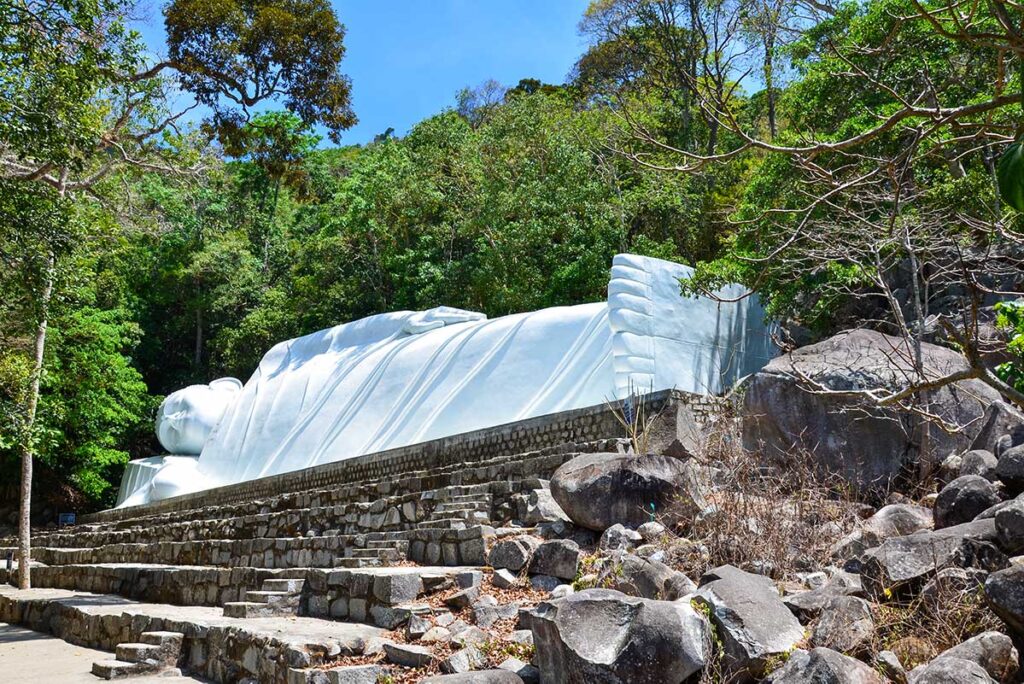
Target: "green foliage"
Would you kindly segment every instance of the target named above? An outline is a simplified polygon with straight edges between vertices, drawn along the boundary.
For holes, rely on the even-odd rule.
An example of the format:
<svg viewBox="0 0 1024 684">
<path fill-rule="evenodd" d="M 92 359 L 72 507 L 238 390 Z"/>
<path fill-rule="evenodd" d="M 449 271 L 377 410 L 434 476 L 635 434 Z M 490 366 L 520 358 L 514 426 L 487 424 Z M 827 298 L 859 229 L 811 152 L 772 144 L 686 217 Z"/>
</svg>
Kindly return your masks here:
<svg viewBox="0 0 1024 684">
<path fill-rule="evenodd" d="M 1005 149 L 1000 158 L 997 169 L 998 186 L 1002 200 L 1017 211 L 1024 211 L 1024 145 L 1021 141 L 1017 141 Z"/>
<path fill-rule="evenodd" d="M 174 0 L 164 8 L 169 58 L 177 70 L 184 87 L 194 94 L 199 102 L 213 108 L 216 128 L 228 141 L 236 134 L 243 120 L 242 111 L 267 98 L 280 96 L 288 108 L 308 124 L 321 123 L 327 128 L 333 141 L 338 142 L 341 131 L 355 124 L 356 118 L 350 107 L 351 82 L 338 68 L 345 53 L 343 42 L 345 31 L 327 0 Z"/>
<path fill-rule="evenodd" d="M 1010 340 L 1007 346 L 1007 351 L 1015 357 L 1013 360 L 1005 362 L 996 367 L 996 373 L 1003 380 L 1020 391 L 1024 391 L 1024 299 L 1019 299 L 1015 301 L 1000 302 L 995 305 L 995 310 L 997 314 L 997 325 L 1009 331 Z"/>
</svg>

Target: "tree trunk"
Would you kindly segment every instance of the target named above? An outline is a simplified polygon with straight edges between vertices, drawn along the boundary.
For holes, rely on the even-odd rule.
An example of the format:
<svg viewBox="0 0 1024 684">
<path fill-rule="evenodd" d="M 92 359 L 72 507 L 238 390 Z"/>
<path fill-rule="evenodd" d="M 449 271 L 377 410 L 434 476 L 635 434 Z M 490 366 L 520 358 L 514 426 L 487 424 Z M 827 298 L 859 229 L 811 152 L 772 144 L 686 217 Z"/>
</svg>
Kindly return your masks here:
<svg viewBox="0 0 1024 684">
<path fill-rule="evenodd" d="M 30 518 L 33 466 L 33 432 L 38 404 L 47 332 L 49 307 L 53 289 L 55 274 L 55 256 L 52 252 L 48 257 L 48 261 L 42 290 L 40 294 L 40 312 L 34 347 L 35 357 L 26 409 L 26 418 L 21 447 L 21 478 L 18 557 L 19 569 L 18 589 L 27 589 L 31 588 L 30 569 L 31 545 L 30 540 Z"/>
<path fill-rule="evenodd" d="M 194 365 L 196 370 L 201 369 L 202 365 L 203 335 L 203 322 L 202 307 L 201 300 L 196 309 L 196 319 L 195 343 L 194 354 Z"/>
</svg>

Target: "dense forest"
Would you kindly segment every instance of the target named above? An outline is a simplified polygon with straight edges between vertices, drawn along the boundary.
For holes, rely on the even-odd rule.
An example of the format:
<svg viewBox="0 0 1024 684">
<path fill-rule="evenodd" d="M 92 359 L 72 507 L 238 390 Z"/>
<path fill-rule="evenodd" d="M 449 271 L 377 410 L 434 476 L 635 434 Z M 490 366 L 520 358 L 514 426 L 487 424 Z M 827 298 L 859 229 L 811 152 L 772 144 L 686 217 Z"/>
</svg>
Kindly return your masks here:
<svg viewBox="0 0 1024 684">
<path fill-rule="evenodd" d="M 1023 127 L 1021 8 L 1003 0 L 967 5 L 949 0 L 713 0 L 595 0 L 579 23 L 589 46 L 563 84 L 485 82 L 453 95 L 452 105 L 402 134 L 383 130 L 370 145 L 344 146 L 339 135 L 355 121 L 344 71 L 344 13 L 322 0 L 173 0 L 163 8 L 168 46 L 166 61 L 154 62 L 130 27 L 133 6 L 125 0 L 0 0 L 0 475 L 14 501 L 23 454 L 35 455 L 38 510 L 71 505 L 83 510 L 112 504 L 125 462 L 154 452 L 152 417 L 162 395 L 184 385 L 230 375 L 245 379 L 273 343 L 373 313 L 451 305 L 494 315 L 603 299 L 611 255 L 627 250 L 694 265 L 698 275 L 680 286 L 695 293 L 735 279 L 760 294 L 796 344 L 856 323 L 943 340 L 981 358 L 992 321 L 1018 330 L 991 381 L 1012 397 L 1021 387 L 1022 309 L 1004 294 L 1019 287 L 1019 200 L 1024 168 L 1005 158 Z M 190 93 L 200 108 L 176 109 L 178 90 Z"/>
</svg>

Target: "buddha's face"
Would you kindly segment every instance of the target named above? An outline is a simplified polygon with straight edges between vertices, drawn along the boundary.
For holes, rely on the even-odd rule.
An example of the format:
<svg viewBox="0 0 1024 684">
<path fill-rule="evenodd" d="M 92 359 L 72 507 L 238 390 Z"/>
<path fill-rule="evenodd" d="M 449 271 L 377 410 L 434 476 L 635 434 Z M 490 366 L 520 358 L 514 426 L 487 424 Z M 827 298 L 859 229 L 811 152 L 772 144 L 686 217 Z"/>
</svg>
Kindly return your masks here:
<svg viewBox="0 0 1024 684">
<path fill-rule="evenodd" d="M 241 389 L 241 383 L 235 378 L 223 378 L 206 385 L 193 385 L 174 392 L 167 396 L 161 405 L 156 418 L 156 433 L 161 444 L 170 454 L 196 455 L 200 453 L 205 442 Z"/>
</svg>

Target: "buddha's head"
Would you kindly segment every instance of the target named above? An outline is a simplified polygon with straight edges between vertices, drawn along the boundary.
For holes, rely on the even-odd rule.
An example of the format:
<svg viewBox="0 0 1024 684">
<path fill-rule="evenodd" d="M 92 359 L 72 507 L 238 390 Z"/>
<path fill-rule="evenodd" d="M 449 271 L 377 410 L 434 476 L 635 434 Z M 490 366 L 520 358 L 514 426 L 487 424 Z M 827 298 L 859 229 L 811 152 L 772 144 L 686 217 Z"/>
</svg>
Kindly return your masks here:
<svg viewBox="0 0 1024 684">
<path fill-rule="evenodd" d="M 242 388 L 242 383 L 234 378 L 222 378 L 205 385 L 192 385 L 169 394 L 162 403 L 158 411 L 156 421 L 156 434 L 161 444 L 170 454 L 199 455 L 204 444 Z"/>
</svg>

